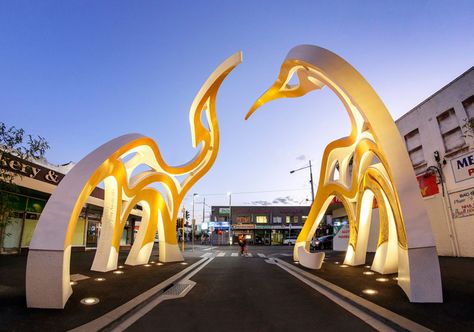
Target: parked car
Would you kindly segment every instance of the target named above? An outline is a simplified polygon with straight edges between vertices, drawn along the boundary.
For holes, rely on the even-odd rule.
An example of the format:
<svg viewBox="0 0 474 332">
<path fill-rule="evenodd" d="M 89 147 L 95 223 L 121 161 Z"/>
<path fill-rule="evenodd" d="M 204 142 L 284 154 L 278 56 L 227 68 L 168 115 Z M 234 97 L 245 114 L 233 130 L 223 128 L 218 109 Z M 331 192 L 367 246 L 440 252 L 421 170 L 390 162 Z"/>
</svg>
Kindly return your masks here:
<svg viewBox="0 0 474 332">
<path fill-rule="evenodd" d="M 312 241 L 311 242 L 311 248 L 314 249 L 318 249 L 322 250 L 327 249 L 332 249 L 333 241 L 333 235 L 327 235 L 315 239 Z"/>
<path fill-rule="evenodd" d="M 286 238 L 283 240 L 283 244 L 286 245 L 295 245 L 297 237 L 292 237 L 294 236 Z"/>
</svg>

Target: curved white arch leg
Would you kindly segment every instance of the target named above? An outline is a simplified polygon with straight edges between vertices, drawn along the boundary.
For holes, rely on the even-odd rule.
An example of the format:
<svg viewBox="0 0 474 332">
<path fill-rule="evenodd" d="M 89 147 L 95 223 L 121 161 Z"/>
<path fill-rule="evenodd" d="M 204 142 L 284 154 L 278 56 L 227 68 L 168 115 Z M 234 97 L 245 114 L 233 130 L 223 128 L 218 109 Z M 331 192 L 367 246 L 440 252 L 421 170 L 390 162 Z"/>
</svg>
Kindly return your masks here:
<svg viewBox="0 0 474 332">
<path fill-rule="evenodd" d="M 323 261 L 325 257 L 325 253 L 323 252 L 311 253 L 306 250 L 304 246 L 299 246 L 298 249 L 299 263 L 305 267 L 311 269 L 320 269 L 322 265 Z"/>
<path fill-rule="evenodd" d="M 97 248 L 92 265 L 91 270 L 96 271 L 105 272 L 117 269 L 118 254 L 117 249 L 112 245 L 113 237 L 117 223 L 117 216 L 118 212 L 117 203 L 119 194 L 118 191 L 118 186 L 115 177 L 108 177 L 104 179 L 105 189 L 104 205 L 103 214 L 101 220 L 101 230 Z"/>
</svg>

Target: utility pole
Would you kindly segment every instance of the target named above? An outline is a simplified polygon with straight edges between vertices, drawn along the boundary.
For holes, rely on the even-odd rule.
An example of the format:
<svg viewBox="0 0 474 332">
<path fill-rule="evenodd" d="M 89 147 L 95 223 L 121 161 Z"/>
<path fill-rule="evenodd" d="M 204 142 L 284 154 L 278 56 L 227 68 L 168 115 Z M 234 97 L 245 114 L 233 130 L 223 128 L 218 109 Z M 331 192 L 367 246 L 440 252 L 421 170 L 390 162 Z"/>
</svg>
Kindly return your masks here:
<svg viewBox="0 0 474 332">
<path fill-rule="evenodd" d="M 309 160 L 309 166 L 307 166 L 297 169 L 290 171 L 290 174 L 292 174 L 296 172 L 297 171 L 302 170 L 308 168 L 309 168 L 310 172 L 310 177 L 311 191 L 311 195 L 312 203 L 314 203 L 314 196 L 315 198 L 314 191 L 314 186 L 313 182 L 312 167 L 311 160 Z"/>
<path fill-rule="evenodd" d="M 193 194 L 192 209 L 192 250 L 194 251 L 195 232 L 195 210 L 194 206 L 195 200 L 194 200 L 196 195 L 197 196 L 199 195 L 196 193 Z"/>
<path fill-rule="evenodd" d="M 182 221 L 183 219 L 182 226 L 182 252 L 184 256 L 184 247 L 185 231 L 185 216 L 186 210 L 183 205 L 182 212 L 183 216 L 182 219 L 183 217 Z"/>
</svg>

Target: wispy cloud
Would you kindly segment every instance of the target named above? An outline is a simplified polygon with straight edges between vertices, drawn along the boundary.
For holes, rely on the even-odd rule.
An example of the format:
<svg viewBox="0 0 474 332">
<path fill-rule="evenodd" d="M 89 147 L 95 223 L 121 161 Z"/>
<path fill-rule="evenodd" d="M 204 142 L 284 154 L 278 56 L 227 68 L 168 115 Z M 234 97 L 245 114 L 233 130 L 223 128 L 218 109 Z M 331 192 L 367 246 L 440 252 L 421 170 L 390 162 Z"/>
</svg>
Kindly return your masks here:
<svg viewBox="0 0 474 332">
<path fill-rule="evenodd" d="M 281 204 L 285 205 L 292 204 L 297 204 L 298 202 L 291 197 L 289 196 L 285 196 L 287 197 L 279 197 L 275 198 L 272 202 L 274 204 Z"/>
<path fill-rule="evenodd" d="M 259 200 L 255 201 L 250 201 L 251 205 L 260 205 L 267 206 L 272 204 L 271 202 L 264 200 Z"/>
</svg>

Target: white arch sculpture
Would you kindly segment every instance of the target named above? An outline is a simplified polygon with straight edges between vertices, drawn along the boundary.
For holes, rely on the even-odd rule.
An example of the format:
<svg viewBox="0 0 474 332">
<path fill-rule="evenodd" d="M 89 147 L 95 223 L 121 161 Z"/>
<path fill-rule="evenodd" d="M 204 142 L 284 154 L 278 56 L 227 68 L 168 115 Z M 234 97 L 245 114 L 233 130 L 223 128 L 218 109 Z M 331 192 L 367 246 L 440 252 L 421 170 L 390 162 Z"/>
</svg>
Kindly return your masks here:
<svg viewBox="0 0 474 332">
<path fill-rule="evenodd" d="M 306 222 L 297 240 L 294 250 L 294 259 L 305 265 L 311 256 L 320 261 L 323 256 L 308 253 L 309 243 L 334 196 L 341 200 L 347 212 L 350 225 L 350 239 L 344 263 L 350 265 L 365 264 L 367 245 L 371 216 L 373 197 L 377 199 L 380 215 L 380 230 L 377 250 L 371 269 L 380 273 L 398 273 L 398 283 L 412 302 L 443 302 L 439 262 L 428 216 L 425 210 L 413 169 L 403 141 L 395 124 L 384 104 L 366 80 L 347 62 L 332 52 L 316 46 L 302 45 L 291 49 L 283 63 L 277 82 L 255 102 L 247 115 L 246 119 L 258 108 L 269 101 L 280 98 L 300 97 L 309 92 L 327 86 L 336 94 L 343 104 L 349 116 L 352 129 L 350 135 L 330 143 L 324 151 L 317 193 Z M 288 85 L 293 75 L 298 76 L 299 84 Z M 339 179 L 334 179 L 335 167 L 339 168 Z M 352 172 L 350 166 L 352 159 L 353 165 Z"/>
<path fill-rule="evenodd" d="M 208 78 L 193 101 L 189 116 L 193 147 L 199 149 L 196 155 L 189 163 L 179 166 L 169 166 L 163 159 L 156 143 L 150 138 L 137 134 L 129 134 L 114 139 L 96 149 L 84 158 L 66 175 L 48 201 L 36 227 L 29 249 L 26 276 L 26 288 L 27 306 L 39 308 L 63 308 L 72 293 L 70 282 L 70 258 L 72 238 L 78 217 L 86 201 L 93 189 L 103 181 L 105 193 L 101 235 L 92 266 L 92 270 L 105 272 L 116 269 L 121 237 L 125 223 L 133 207 L 140 202 L 143 208 L 143 216 L 137 236 L 126 261 L 128 265 L 144 264 L 148 262 L 153 246 L 155 234 L 158 228 L 160 238 L 159 247 L 159 260 L 165 262 L 182 261 L 183 257 L 178 247 L 176 236 L 176 220 L 182 200 L 191 187 L 211 168 L 217 156 L 219 145 L 219 132 L 215 109 L 215 103 L 218 90 L 223 80 L 242 60 L 242 55 L 240 51 L 222 63 Z M 132 176 L 135 169 L 142 164 L 151 169 Z M 164 187 L 164 194 L 151 186 L 158 183 Z M 205 124 L 200 118 L 205 113 Z M 178 180 L 181 176 L 185 176 L 184 180 Z"/>
</svg>

